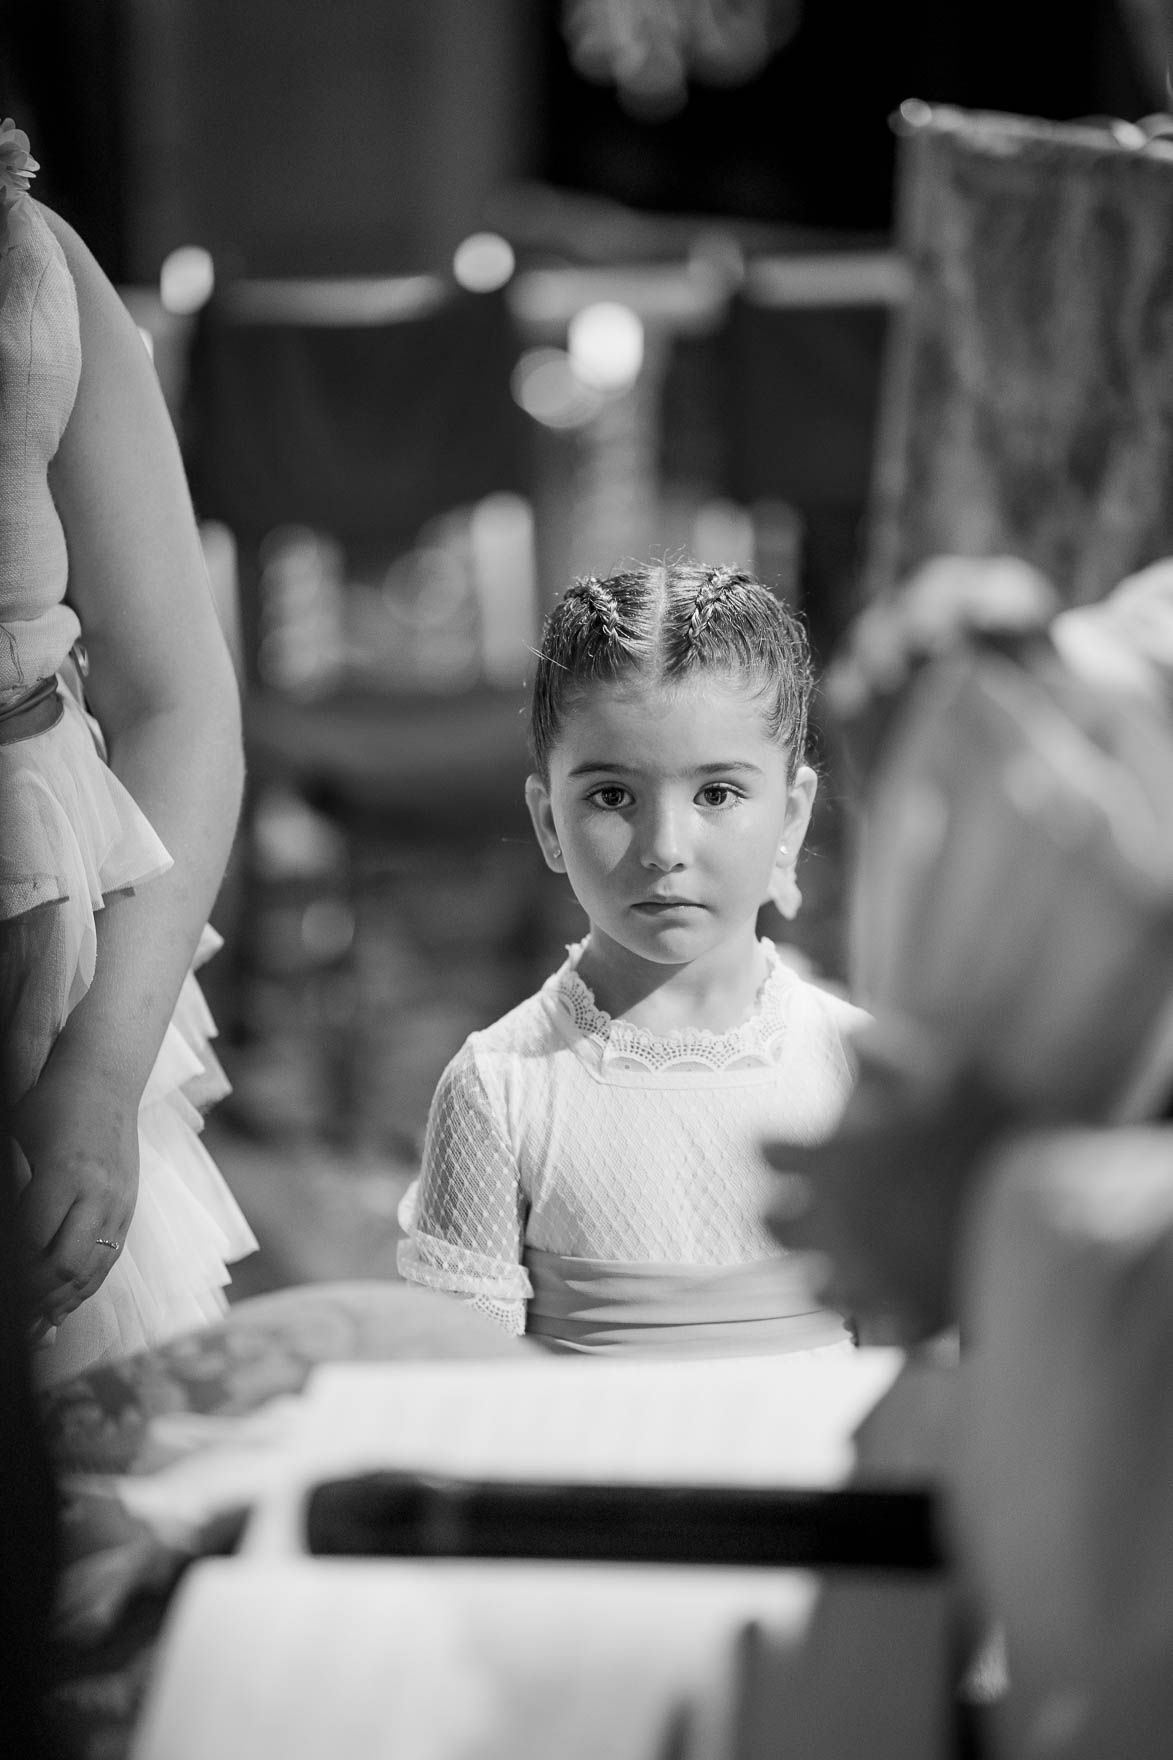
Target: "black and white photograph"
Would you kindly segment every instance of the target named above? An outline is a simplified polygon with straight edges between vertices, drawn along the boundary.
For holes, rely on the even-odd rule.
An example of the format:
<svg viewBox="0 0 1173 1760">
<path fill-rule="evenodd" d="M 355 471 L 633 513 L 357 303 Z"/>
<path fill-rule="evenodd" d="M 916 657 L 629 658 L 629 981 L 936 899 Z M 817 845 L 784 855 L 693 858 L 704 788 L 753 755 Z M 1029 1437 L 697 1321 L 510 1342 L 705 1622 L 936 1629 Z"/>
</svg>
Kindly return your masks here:
<svg viewBox="0 0 1173 1760">
<path fill-rule="evenodd" d="M 14 1760 L 1166 1760 L 1173 1751 L 1173 209 L 1173 0 L 25 0 L 0 20 L 0 1751 Z"/>
</svg>

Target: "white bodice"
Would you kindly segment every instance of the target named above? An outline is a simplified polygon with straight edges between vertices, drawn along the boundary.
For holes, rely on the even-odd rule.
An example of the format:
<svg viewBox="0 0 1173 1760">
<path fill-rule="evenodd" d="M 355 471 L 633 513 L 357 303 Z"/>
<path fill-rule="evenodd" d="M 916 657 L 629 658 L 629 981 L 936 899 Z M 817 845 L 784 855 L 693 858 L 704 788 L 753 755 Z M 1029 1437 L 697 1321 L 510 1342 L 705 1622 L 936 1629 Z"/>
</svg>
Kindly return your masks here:
<svg viewBox="0 0 1173 1760">
<path fill-rule="evenodd" d="M 0 699 L 13 696 L 55 672 L 79 634 L 78 618 L 64 601 L 68 583 L 68 561 L 65 536 L 50 489 L 48 473 L 74 405 L 81 368 L 78 310 L 73 280 L 62 250 L 34 201 L 27 200 L 27 222 L 19 242 L 0 254 Z"/>
<path fill-rule="evenodd" d="M 578 947 L 538 993 L 486 1030 L 472 1035 L 441 1076 L 430 1114 L 422 1172 L 404 1200 L 400 1269 L 414 1281 L 510 1305 L 523 1303 L 532 1292 L 522 1259 L 526 1245 L 564 1255 L 624 1262 L 723 1265 L 751 1263 L 779 1252 L 760 1219 L 770 1179 L 758 1147 L 765 1137 L 814 1142 L 834 1128 L 852 1082 L 849 1035 L 868 1018 L 836 995 L 804 979 L 767 943 L 770 970 L 751 1017 L 730 1032 L 657 1034 L 603 1014 L 577 971 Z"/>
</svg>

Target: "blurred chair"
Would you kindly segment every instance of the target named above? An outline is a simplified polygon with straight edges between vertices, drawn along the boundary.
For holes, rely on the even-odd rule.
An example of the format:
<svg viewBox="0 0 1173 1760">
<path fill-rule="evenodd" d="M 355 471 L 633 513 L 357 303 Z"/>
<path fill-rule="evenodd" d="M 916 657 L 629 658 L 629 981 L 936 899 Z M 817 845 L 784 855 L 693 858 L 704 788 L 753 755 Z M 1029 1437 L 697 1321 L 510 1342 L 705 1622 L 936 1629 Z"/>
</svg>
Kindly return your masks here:
<svg viewBox="0 0 1173 1760">
<path fill-rule="evenodd" d="M 374 583 L 366 596 L 390 617 L 395 613 L 395 575 L 429 521 L 499 492 L 523 493 L 527 482 L 523 421 L 508 388 L 518 347 L 502 295 L 465 293 L 432 276 L 345 282 L 240 282 L 217 294 L 201 314 L 192 354 L 183 437 L 197 512 L 230 528 L 237 546 L 249 787 L 238 848 L 239 904 L 229 952 L 234 982 L 226 1030 L 247 1034 L 249 987 L 260 967 L 267 893 L 259 848 L 261 810 L 270 791 L 302 798 L 333 827 L 344 855 L 343 886 L 359 927 L 349 944 L 349 977 L 355 1000 L 328 1036 L 339 1085 L 335 1111 L 368 1135 L 360 1073 L 372 1024 L 362 942 L 363 911 L 405 868 L 461 867 L 510 839 L 530 841 L 523 797 L 526 757 L 520 693 L 487 679 L 472 664 L 446 689 L 380 675 L 361 630 L 348 649 L 338 638 L 355 580 Z M 266 663 L 265 641 L 275 637 L 264 591 L 275 542 L 329 560 L 335 575 L 296 583 L 303 626 L 296 671 Z M 311 602 L 332 590 L 333 607 Z"/>
<path fill-rule="evenodd" d="M 428 518 L 501 489 L 522 490 L 526 483 L 522 421 L 509 393 L 509 376 L 518 351 L 507 306 L 501 293 L 467 294 L 429 275 L 384 281 L 236 283 L 206 305 L 194 347 L 185 434 L 193 486 L 201 515 L 224 519 L 244 546 L 254 546 L 281 524 L 301 523 L 337 536 L 346 543 L 405 549 Z"/>
<path fill-rule="evenodd" d="M 1173 551 L 1173 504 L 1168 493 L 1173 456 L 1173 266 L 1167 246 L 1168 215 L 1173 191 L 1173 141 L 1149 138 L 1141 126 L 1102 119 L 1072 125 L 909 102 L 900 107 L 899 241 L 911 275 L 910 293 L 896 325 L 885 372 L 865 584 L 869 597 L 892 591 L 919 563 L 936 554 L 1017 555 L 1041 569 L 1069 604 L 1096 601 L 1127 574 Z"/>
</svg>

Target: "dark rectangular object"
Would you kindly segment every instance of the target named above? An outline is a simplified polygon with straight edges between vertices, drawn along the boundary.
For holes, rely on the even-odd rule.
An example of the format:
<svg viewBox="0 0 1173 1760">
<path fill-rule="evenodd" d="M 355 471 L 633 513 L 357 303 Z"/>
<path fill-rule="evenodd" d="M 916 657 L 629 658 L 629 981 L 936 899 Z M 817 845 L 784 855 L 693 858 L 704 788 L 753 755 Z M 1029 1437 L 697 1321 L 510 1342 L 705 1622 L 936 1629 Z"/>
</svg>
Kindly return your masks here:
<svg viewBox="0 0 1173 1760">
<path fill-rule="evenodd" d="M 337 1556 L 434 1557 L 844 1569 L 931 1573 L 945 1568 L 934 1496 L 925 1489 L 780 1489 L 470 1481 L 385 1471 L 322 1483 L 311 1490 L 306 1511 L 306 1541 L 310 1554 Z"/>
</svg>

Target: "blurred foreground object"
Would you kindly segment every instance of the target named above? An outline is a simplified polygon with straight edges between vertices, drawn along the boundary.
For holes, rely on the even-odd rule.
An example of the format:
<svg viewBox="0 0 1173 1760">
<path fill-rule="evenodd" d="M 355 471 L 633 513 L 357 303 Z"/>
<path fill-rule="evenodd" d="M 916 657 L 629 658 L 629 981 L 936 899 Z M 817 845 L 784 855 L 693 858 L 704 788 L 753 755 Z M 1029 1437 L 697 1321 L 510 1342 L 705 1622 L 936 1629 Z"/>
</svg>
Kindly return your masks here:
<svg viewBox="0 0 1173 1760">
<path fill-rule="evenodd" d="M 939 1048 L 972 1065 L 1026 1116 L 1099 1119 L 1144 1114 L 1153 1041 L 1173 989 L 1173 724 L 1166 705 L 1075 673 L 1049 641 L 1039 635 L 1009 651 L 978 644 L 946 656 L 914 677 L 869 790 L 855 879 L 851 930 L 855 977 L 862 999 L 880 1017 L 912 1021 Z"/>
<path fill-rule="evenodd" d="M 512 1362 L 340 1364 L 314 1374 L 284 1449 L 233 1447 L 235 1480 L 248 1473 L 257 1498 L 236 1556 L 197 1561 L 175 1595 L 133 1752 L 136 1760 L 204 1760 L 230 1752 L 326 1760 L 339 1755 L 494 1760 L 649 1760 L 766 1760 L 781 1729 L 802 1760 L 938 1760 L 952 1752 L 948 1646 L 949 1576 L 936 1541 L 926 1462 L 892 1464 L 858 1440 L 901 1376 L 899 1352 L 842 1353 L 832 1366 L 803 1359 L 560 1364 L 520 1342 Z M 182 1468 L 123 1483 L 120 1494 L 137 1508 L 169 1513 L 185 1490 Z"/>
<path fill-rule="evenodd" d="M 827 675 L 826 690 L 839 722 L 851 722 L 880 707 L 904 686 L 919 663 L 956 646 L 965 636 L 985 631 L 1004 636 L 1042 629 L 1060 609 L 1061 601 L 1047 578 L 1015 556 L 998 556 L 982 559 L 948 555 L 932 557 L 920 566 L 897 593 L 870 602 L 852 623 Z M 857 736 L 852 743 L 861 748 L 871 744 Z"/>
<path fill-rule="evenodd" d="M 7 1135 L 7 1115 L 0 1116 L 0 1562 L 0 1632 L 4 1635 L 0 1666 L 0 1753 L 21 1755 L 23 1760 L 66 1760 L 51 1740 L 42 1702 L 48 1682 L 47 1649 L 60 1560 L 60 1533 L 58 1497 L 33 1392 L 30 1334 L 31 1305 L 27 1298 L 18 1254 L 20 1239 L 16 1213 L 17 1174 L 13 1142 Z M 0 1042 L 0 1065 L 6 1061 L 8 1047 Z"/>
<path fill-rule="evenodd" d="M 865 613 L 848 648 L 845 737 L 865 786 L 852 895 L 851 936 L 856 993 L 878 1018 L 874 1035 L 860 1044 L 860 1078 L 836 1137 L 815 1151 L 771 1144 L 768 1157 L 781 1174 L 770 1222 L 785 1247 L 825 1255 L 821 1295 L 862 1322 L 865 1339 L 923 1340 L 955 1319 L 956 1277 L 972 1190 L 996 1135 L 1013 1127 L 1144 1119 L 1167 1103 L 1173 1074 L 1173 567 L 1161 563 L 1124 582 L 1102 605 L 1065 612 L 1046 629 L 1047 582 L 1011 559 L 940 558 L 911 581 L 909 593 Z"/>
<path fill-rule="evenodd" d="M 914 1344 L 934 1337 L 953 1325 L 963 1221 L 975 1164 L 1007 1121 L 1007 1109 L 976 1071 L 937 1054 L 919 1031 L 910 1032 L 888 1024 L 857 1040 L 858 1081 L 838 1129 L 829 1141 L 813 1145 L 784 1143 L 768 1146 L 767 1157 L 780 1175 L 768 1215 L 774 1232 L 788 1251 L 807 1253 L 819 1300 L 850 1317 L 864 1344 Z"/>
<path fill-rule="evenodd" d="M 307 1380 L 327 1363 L 513 1358 L 520 1348 L 487 1321 L 439 1296 L 383 1281 L 361 1280 L 298 1286 L 234 1304 L 223 1321 L 134 1356 L 118 1358 L 54 1387 L 41 1401 L 44 1432 L 63 1493 L 62 1562 L 53 1624 L 51 1727 L 59 1741 L 46 1760 L 119 1760 L 129 1752 L 160 1629 L 173 1586 L 194 1555 L 230 1549 L 258 1486 L 274 1477 Z M 32 1748 L 4 1746 L 4 1755 L 33 1756 Z M 254 1752 L 243 1735 L 232 1752 Z M 158 1487 L 175 1486 L 175 1494 L 159 1500 Z M 23 1661 L 24 1650 L 12 1645 L 10 1660 Z M 349 1751 L 334 1730 L 337 1753 Z"/>
<path fill-rule="evenodd" d="M 996 1716 L 994 1754 L 1010 1760 L 1164 1760 L 1173 1727 L 1173 1421 L 1166 1389 L 1173 1343 L 1173 1131 L 1168 1127 L 1036 1134 L 1009 1144 L 993 1159 L 981 1184 L 967 1247 L 963 1321 L 975 1347 L 968 1354 L 956 1500 L 959 1530 L 984 1597 L 1004 1625 L 1010 1688 Z"/>
</svg>

